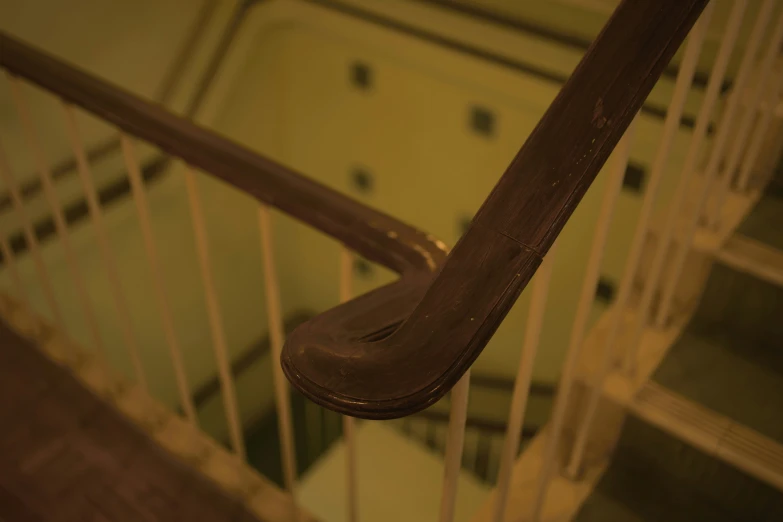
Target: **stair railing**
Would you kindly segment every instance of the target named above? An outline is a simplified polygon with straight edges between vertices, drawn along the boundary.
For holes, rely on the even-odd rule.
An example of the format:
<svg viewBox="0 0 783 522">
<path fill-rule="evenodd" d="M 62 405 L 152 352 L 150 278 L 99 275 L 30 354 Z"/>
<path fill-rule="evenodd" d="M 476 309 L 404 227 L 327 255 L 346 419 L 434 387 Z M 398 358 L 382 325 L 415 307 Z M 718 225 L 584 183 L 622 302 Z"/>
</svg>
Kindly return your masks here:
<svg viewBox="0 0 783 522">
<path fill-rule="evenodd" d="M 440 521 L 452 521 L 467 412 L 469 369 L 538 268 L 500 465 L 493 520 L 504 520 L 535 356 L 538 349 L 554 259 L 555 240 L 617 144 L 624 138 L 612 161 L 555 406 L 534 506 L 534 518 L 539 521 L 558 457 L 558 447 L 588 325 L 588 316 L 614 207 L 627 166 L 632 135 L 626 132 L 646 97 L 697 20 L 702 19 L 689 37 L 617 302 L 610 330 L 614 331 L 630 303 L 642 251 L 649 232 L 657 181 L 665 167 L 710 18 L 707 0 L 623 0 L 476 215 L 467 232 L 451 252 L 437 239 L 361 204 L 252 151 L 64 63 L 6 35 L 0 35 L 0 65 L 7 73 L 26 139 L 36 161 L 42 184 L 96 350 L 103 343 L 69 238 L 66 218 L 54 191 L 48 165 L 22 89 L 23 81 L 44 89 L 61 100 L 68 133 L 120 317 L 125 341 L 143 387 L 145 378 L 116 263 L 106 235 L 101 208 L 74 116 L 76 106 L 118 128 L 149 267 L 155 280 L 155 300 L 164 327 L 185 417 L 198 424 L 152 231 L 145 186 L 136 151 L 136 140 L 148 142 L 185 164 L 185 178 L 212 338 L 233 451 L 244 457 L 244 441 L 221 312 L 217 301 L 195 169 L 218 179 L 257 199 L 272 352 L 282 365 L 274 365 L 275 395 L 279 414 L 286 488 L 293 493 L 296 481 L 289 399 L 283 372 L 296 389 L 316 403 L 349 416 L 376 419 L 403 417 L 424 409 L 451 391 L 451 407 Z M 344 244 L 340 267 L 340 305 L 299 326 L 284 342 L 269 207 L 277 208 Z M 37 232 L 26 212 L 7 160 L 0 154 L 0 170 L 22 227 L 53 322 L 65 330 L 62 310 L 37 243 Z M 731 19 L 712 73 L 686 165 L 690 174 L 703 141 L 739 22 Z M 567 475 L 578 476 L 593 421 L 595 405 L 614 355 L 615 333 L 604 348 L 603 363 L 591 387 L 590 404 L 581 422 Z M 401 274 L 398 281 L 359 297 L 351 297 L 350 268 L 353 255 L 359 255 Z M 348 499 L 351 520 L 357 520 L 353 422 L 346 416 L 345 432 L 348 443 Z M 2 233 L 0 247 L 15 290 L 21 298 L 27 294 L 15 269 L 13 252 Z M 736 78 L 734 99 L 741 100 L 744 62 L 757 63 L 750 49 Z M 735 122 L 729 109 L 719 124 L 718 137 Z M 768 125 L 761 121 L 751 141 L 763 140 Z M 733 13 L 741 17 L 747 1 L 736 0 Z M 626 355 L 632 370 L 636 355 L 631 344 Z M 678 196 L 674 212 L 681 212 L 686 198 Z M 768 45 L 780 48 L 777 29 Z M 781 91 L 776 76 L 771 90 Z M 638 315 L 646 325 L 647 309 Z M 770 2 L 765 0 L 759 20 Z M 747 112 L 760 110 L 756 103 Z"/>
</svg>

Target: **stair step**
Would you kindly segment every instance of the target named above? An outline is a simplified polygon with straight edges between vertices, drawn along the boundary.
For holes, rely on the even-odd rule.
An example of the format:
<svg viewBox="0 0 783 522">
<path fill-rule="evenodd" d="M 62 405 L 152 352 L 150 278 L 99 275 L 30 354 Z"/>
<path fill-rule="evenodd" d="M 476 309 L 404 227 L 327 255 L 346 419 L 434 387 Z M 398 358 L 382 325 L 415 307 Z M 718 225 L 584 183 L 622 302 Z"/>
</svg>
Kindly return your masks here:
<svg viewBox="0 0 783 522">
<path fill-rule="evenodd" d="M 714 522 L 737 522 L 742 521 L 777 522 L 783 513 L 783 494 L 777 489 L 677 437 L 666 430 L 635 416 L 630 416 L 625 423 L 610 465 L 573 520 L 577 522 L 650 522 L 654 521 L 681 522 L 707 521 Z"/>
<path fill-rule="evenodd" d="M 637 416 L 698 448 L 713 457 L 734 466 L 751 476 L 783 491 L 783 445 L 726 417 L 687 399 L 651 381 L 642 388 L 630 405 L 631 411 Z"/>
<path fill-rule="evenodd" d="M 752 275 L 775 285 L 783 287 L 783 251 L 751 238 L 741 235 L 735 235 L 730 238 L 718 253 L 718 258 L 722 263 L 735 269 Z"/>
</svg>

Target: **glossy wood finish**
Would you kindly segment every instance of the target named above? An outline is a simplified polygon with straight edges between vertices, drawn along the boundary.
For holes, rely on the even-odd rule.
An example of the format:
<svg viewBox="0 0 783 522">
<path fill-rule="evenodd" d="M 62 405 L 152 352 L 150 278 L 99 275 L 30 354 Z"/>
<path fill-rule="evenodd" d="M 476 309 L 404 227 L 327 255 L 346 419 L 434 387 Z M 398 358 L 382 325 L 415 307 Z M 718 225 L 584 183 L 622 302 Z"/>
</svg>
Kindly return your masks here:
<svg viewBox="0 0 783 522">
<path fill-rule="evenodd" d="M 165 151 L 336 238 L 365 257 L 401 274 L 400 280 L 327 311 L 294 330 L 282 353 L 282 366 L 293 385 L 312 400 L 336 411 L 365 418 L 393 418 L 419 411 L 441 398 L 463 375 L 478 356 L 531 277 L 708 0 L 625 0 L 600 34 L 480 210 L 470 228 L 446 261 L 446 248 L 441 242 L 240 146 L 2 34 L 0 66 L 105 119 L 126 132 L 152 142 Z"/>
<path fill-rule="evenodd" d="M 623 1 L 482 207 L 464 238 L 459 242 L 415 310 L 396 328 L 390 323 L 388 336 L 378 339 L 369 327 L 380 314 L 378 296 L 371 293 L 323 314 L 294 331 L 282 360 L 291 381 L 312 399 L 340 411 L 372 418 L 403 416 L 425 407 L 443 396 L 475 360 L 532 275 L 670 59 L 707 3 L 703 0 Z M 386 313 L 404 314 L 405 301 L 402 297 L 384 304 Z M 355 328 L 354 338 L 340 335 Z"/>
</svg>

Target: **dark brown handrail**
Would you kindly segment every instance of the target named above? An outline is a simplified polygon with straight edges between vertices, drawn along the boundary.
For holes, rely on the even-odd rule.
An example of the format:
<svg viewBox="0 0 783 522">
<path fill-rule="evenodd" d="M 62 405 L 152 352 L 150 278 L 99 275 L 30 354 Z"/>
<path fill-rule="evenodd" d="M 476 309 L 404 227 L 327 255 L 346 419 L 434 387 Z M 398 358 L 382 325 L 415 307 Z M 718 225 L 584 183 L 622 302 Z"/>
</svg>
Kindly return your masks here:
<svg viewBox="0 0 783 522">
<path fill-rule="evenodd" d="M 283 355 L 283 367 L 291 381 L 313 400 L 339 411 L 372 419 L 408 415 L 435 402 L 451 388 L 476 359 L 529 280 L 682 41 L 709 0 L 624 0 L 605 26 L 481 208 L 416 308 L 398 326 L 390 319 L 406 315 L 402 305 L 397 313 L 379 308 L 384 303 L 373 292 L 328 311 L 297 329 L 290 337 Z M 384 311 L 388 313 L 389 332 L 383 339 L 371 335 Z M 356 326 L 374 325 L 365 335 L 344 335 Z"/>
<path fill-rule="evenodd" d="M 445 262 L 444 245 L 418 231 L 223 138 L 5 36 L 0 38 L 0 65 L 38 85 L 240 189 L 338 239 L 362 255 L 401 274 L 400 280 L 325 312 L 296 329 L 287 341 L 281 361 L 289 381 L 312 400 L 336 411 L 367 418 L 393 418 L 421 410 L 441 398 L 472 364 L 522 291 L 708 0 L 624 0 L 601 32 L 481 208 L 468 231 Z"/>
</svg>

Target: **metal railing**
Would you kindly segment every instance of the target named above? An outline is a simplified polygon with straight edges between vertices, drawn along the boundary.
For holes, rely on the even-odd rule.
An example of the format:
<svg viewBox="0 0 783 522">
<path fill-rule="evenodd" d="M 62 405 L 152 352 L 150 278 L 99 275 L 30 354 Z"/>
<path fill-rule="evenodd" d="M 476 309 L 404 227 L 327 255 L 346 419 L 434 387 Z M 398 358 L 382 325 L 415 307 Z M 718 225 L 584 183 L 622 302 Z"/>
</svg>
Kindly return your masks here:
<svg viewBox="0 0 783 522">
<path fill-rule="evenodd" d="M 183 347 L 173 322 L 170 298 L 155 239 L 147 193 L 138 157 L 137 141 L 147 141 L 181 163 L 217 371 L 233 451 L 243 458 L 246 450 L 224 320 L 216 290 L 198 176 L 212 176 L 255 198 L 271 352 L 274 384 L 285 488 L 294 494 L 297 477 L 288 380 L 310 400 L 342 414 L 346 447 L 348 520 L 359 521 L 353 416 L 374 419 L 404 417 L 422 410 L 451 392 L 440 521 L 453 520 L 467 415 L 470 367 L 529 281 L 535 277 L 498 472 L 493 520 L 505 521 L 513 468 L 516 462 L 556 255 L 552 246 L 569 217 L 613 151 L 602 200 L 550 423 L 532 513 L 540 521 L 549 485 L 558 468 L 562 435 L 576 382 L 587 379 L 587 406 L 578 418 L 565 475 L 575 480 L 580 477 L 605 379 L 621 357 L 624 372 L 635 371 L 641 335 L 646 327 L 665 325 L 674 312 L 676 291 L 699 224 L 718 225 L 722 203 L 731 189 L 748 190 L 752 175 L 763 178 L 767 173 L 755 171 L 781 95 L 780 52 L 783 35 L 783 14 L 772 17 L 775 0 L 763 0 L 725 107 L 710 138 L 710 126 L 748 1 L 735 0 L 691 135 L 688 153 L 662 226 L 653 220 L 659 185 L 667 166 L 713 8 L 706 0 L 623 1 L 593 44 L 480 210 L 465 236 L 450 253 L 442 242 L 332 190 L 254 152 L 70 66 L 8 36 L 0 35 L 0 62 L 12 92 L 22 133 L 30 150 L 77 295 L 76 301 L 88 323 L 92 348 L 100 352 L 105 344 L 70 236 L 68 221 L 53 184 L 51 169 L 22 84 L 34 84 L 60 100 L 64 121 L 124 340 L 139 386 L 148 384 L 124 287 L 75 113 L 82 109 L 118 129 L 147 264 L 155 284 L 152 298 L 162 322 L 183 414 L 195 426 L 200 422 L 183 360 Z M 687 40 L 618 294 L 611 310 L 598 368 L 587 377 L 579 374 L 599 272 L 634 137 L 633 122 L 655 82 L 687 35 Z M 270 206 L 292 216 L 342 243 L 338 280 L 340 305 L 304 323 L 285 339 Z M 7 157 L 0 151 L 0 172 L 54 324 L 69 330 L 39 246 L 39 232 L 30 218 Z M 399 281 L 359 297 L 352 296 L 351 265 L 356 254 L 400 273 Z M 4 222 L 0 248 L 15 293 L 22 299 L 29 293 L 18 273 Z M 634 310 L 633 341 L 618 348 L 623 318 L 628 310 Z M 642 275 L 642 258 L 651 235 L 658 239 L 652 266 Z M 709 151 L 705 169 L 700 170 L 703 151 Z M 655 321 L 649 321 L 653 304 L 657 304 Z M 668 271 L 663 263 L 674 257 Z M 690 198 L 695 183 L 697 199 Z"/>
</svg>

